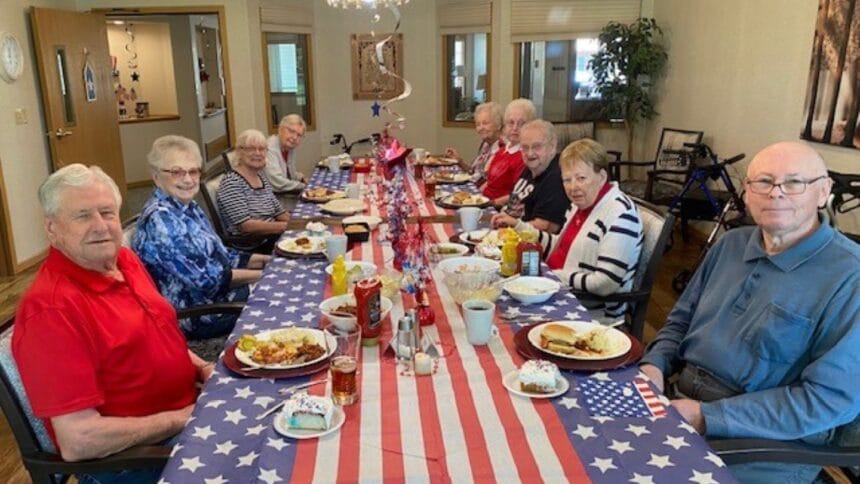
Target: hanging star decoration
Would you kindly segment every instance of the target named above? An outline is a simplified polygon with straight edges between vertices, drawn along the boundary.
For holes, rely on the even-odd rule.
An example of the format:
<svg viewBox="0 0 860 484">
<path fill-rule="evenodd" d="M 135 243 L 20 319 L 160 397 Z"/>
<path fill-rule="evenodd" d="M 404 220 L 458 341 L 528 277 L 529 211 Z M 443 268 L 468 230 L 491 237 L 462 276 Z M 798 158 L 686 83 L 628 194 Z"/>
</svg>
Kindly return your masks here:
<svg viewBox="0 0 860 484">
<path fill-rule="evenodd" d="M 371 105 L 372 115 L 374 117 L 379 117 L 380 115 L 380 110 L 381 106 L 378 102 L 374 101 L 375 102 Z"/>
<path fill-rule="evenodd" d="M 138 82 L 140 78 L 140 74 L 136 71 L 133 71 L 131 75 L 131 80 L 134 82 Z"/>
</svg>

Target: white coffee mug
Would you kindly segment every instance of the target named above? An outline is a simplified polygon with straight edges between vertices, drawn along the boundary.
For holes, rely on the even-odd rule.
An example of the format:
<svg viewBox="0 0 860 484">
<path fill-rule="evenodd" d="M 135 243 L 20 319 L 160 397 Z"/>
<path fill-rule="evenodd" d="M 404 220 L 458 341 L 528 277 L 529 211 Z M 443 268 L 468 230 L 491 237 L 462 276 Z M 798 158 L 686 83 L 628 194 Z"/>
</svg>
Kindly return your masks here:
<svg viewBox="0 0 860 484">
<path fill-rule="evenodd" d="M 493 325 L 493 320 L 495 312 L 495 304 L 489 301 L 473 299 L 465 301 L 462 306 L 467 333 L 467 339 L 470 344 L 475 345 L 487 345 L 492 336 L 498 336 L 499 332 L 497 327 Z"/>
<path fill-rule="evenodd" d="M 414 148 L 413 151 L 416 163 L 417 162 L 422 162 L 426 159 L 427 153 L 426 149 L 420 148 Z"/>
<path fill-rule="evenodd" d="M 338 255 L 345 255 L 347 247 L 347 235 L 331 235 L 325 238 L 326 246 L 326 252 L 328 260 L 333 263 Z"/>
<path fill-rule="evenodd" d="M 352 199 L 356 199 L 360 198 L 360 185 L 356 183 L 348 183 L 345 187 L 345 193 L 347 197 Z"/>
<path fill-rule="evenodd" d="M 469 232 L 477 230 L 479 221 L 482 214 L 482 209 L 475 207 L 464 207 L 457 210 L 462 231 Z"/>
<path fill-rule="evenodd" d="M 327 159 L 328 166 L 330 171 L 336 171 L 340 169 L 340 160 L 338 156 L 329 156 Z"/>
</svg>

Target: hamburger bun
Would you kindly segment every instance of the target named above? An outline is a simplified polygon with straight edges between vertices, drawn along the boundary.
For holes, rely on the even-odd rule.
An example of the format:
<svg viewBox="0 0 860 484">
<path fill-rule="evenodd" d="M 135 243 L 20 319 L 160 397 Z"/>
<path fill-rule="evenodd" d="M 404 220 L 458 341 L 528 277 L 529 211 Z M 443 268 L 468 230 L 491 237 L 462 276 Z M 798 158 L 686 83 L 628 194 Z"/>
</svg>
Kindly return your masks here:
<svg viewBox="0 0 860 484">
<path fill-rule="evenodd" d="M 577 340 L 576 332 L 571 328 L 567 326 L 559 324 L 549 324 L 544 326 L 541 332 L 541 347 L 550 351 L 555 352 L 568 354 L 576 352 L 575 344 Z"/>
</svg>

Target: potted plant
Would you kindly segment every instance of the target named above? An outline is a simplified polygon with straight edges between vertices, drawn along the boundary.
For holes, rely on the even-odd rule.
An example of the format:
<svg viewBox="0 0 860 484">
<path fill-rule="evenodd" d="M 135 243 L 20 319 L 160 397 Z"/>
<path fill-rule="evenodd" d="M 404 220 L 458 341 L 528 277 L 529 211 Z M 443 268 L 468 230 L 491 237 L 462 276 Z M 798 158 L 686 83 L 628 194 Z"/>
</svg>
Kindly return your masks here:
<svg viewBox="0 0 860 484">
<path fill-rule="evenodd" d="M 641 119 L 652 119 L 656 114 L 651 89 L 653 80 L 664 70 L 668 57 L 666 50 L 661 43 L 663 33 L 653 18 L 641 18 L 628 25 L 612 21 L 602 29 L 598 37 L 600 44 L 599 50 L 592 58 L 589 64 L 594 76 L 596 86 L 605 105 L 605 113 L 611 119 L 622 119 L 626 130 L 628 145 L 628 156 L 632 156 L 632 143 L 635 124 Z"/>
</svg>

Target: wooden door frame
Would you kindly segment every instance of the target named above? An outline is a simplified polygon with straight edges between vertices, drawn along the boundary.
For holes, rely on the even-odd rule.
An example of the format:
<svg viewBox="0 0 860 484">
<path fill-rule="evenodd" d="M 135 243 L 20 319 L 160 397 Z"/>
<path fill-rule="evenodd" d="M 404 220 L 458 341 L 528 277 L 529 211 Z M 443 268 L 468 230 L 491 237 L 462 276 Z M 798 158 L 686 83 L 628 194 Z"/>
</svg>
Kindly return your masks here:
<svg viewBox="0 0 860 484">
<path fill-rule="evenodd" d="M 2 170 L 2 160 L 0 160 L 0 234 L 4 234 L 0 240 L 0 276 L 13 276 L 16 272 L 16 260 L 13 236 L 11 230 L 8 200 L 6 194 L 6 186 Z"/>
<path fill-rule="evenodd" d="M 225 7 L 216 5 L 199 5 L 201 6 L 155 7 L 131 7 L 109 8 L 94 8 L 91 12 L 104 14 L 108 19 L 112 16 L 139 16 L 162 15 L 210 15 L 214 14 L 218 16 L 219 34 L 219 41 L 221 45 L 222 58 L 225 87 L 225 100 L 227 111 L 229 146 L 233 146 L 236 139 L 236 128 L 233 95 L 232 81 L 230 69 Z"/>
</svg>

